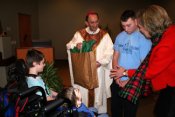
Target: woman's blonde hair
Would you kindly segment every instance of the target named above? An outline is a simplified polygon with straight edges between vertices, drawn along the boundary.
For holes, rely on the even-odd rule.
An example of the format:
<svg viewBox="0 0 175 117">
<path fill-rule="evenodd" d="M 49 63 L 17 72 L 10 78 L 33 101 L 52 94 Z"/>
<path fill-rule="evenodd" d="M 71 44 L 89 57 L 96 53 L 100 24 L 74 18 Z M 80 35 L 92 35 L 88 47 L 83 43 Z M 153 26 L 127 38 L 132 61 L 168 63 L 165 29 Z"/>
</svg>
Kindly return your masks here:
<svg viewBox="0 0 175 117">
<path fill-rule="evenodd" d="M 172 24 L 172 21 L 168 15 L 165 9 L 164 8 L 157 5 L 151 5 L 146 8 L 139 11 L 138 10 L 137 17 L 139 21 L 140 19 L 140 25 L 141 25 L 149 32 L 151 36 L 153 36 L 157 34 L 162 34 L 168 26 Z"/>
</svg>

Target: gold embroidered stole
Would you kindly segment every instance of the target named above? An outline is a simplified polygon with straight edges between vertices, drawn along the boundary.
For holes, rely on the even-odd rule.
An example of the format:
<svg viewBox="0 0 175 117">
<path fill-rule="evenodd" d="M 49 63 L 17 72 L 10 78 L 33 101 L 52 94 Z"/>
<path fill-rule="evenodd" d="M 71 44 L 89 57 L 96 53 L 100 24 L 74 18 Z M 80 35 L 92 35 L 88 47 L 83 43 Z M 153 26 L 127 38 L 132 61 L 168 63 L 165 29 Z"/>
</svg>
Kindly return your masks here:
<svg viewBox="0 0 175 117">
<path fill-rule="evenodd" d="M 107 32 L 101 29 L 100 30 L 97 34 L 90 34 L 84 29 L 83 29 L 79 31 L 82 37 L 85 41 L 94 40 L 97 42 L 93 45 L 92 50 L 95 50 L 96 46 L 97 47 L 101 40 Z"/>
</svg>

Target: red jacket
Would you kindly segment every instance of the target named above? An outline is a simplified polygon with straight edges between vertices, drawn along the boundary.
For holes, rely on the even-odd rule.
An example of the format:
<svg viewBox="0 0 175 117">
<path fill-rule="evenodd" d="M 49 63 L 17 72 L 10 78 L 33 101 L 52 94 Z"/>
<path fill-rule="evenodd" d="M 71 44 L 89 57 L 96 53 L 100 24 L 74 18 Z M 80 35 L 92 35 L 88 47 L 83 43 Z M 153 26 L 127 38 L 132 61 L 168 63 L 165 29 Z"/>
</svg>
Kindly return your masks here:
<svg viewBox="0 0 175 117">
<path fill-rule="evenodd" d="M 154 48 L 151 54 L 150 59 L 147 70 L 146 69 L 145 79 L 150 79 L 152 83 L 153 88 L 155 91 L 158 90 L 165 88 L 167 85 L 173 87 L 175 87 L 175 25 L 172 25 L 163 33 L 162 38 L 158 45 Z M 134 72 L 134 70 L 128 70 L 128 76 L 132 76 Z"/>
</svg>

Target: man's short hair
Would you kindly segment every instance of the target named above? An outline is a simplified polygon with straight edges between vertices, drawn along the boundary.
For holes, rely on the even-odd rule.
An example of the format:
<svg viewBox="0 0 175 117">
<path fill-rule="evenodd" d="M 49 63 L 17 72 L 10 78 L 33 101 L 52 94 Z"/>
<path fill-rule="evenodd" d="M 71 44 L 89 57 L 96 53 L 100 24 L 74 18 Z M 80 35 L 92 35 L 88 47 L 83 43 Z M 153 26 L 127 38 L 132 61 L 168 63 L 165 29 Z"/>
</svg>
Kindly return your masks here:
<svg viewBox="0 0 175 117">
<path fill-rule="evenodd" d="M 33 67 L 33 62 L 40 63 L 44 58 L 44 54 L 41 52 L 37 50 L 33 49 L 29 50 L 28 51 L 26 57 L 26 63 L 28 67 L 28 68 Z"/>
<path fill-rule="evenodd" d="M 88 21 L 89 15 L 97 15 L 97 16 L 99 20 L 99 16 L 97 12 L 93 11 L 88 11 L 90 12 L 87 12 L 85 19 L 87 21 Z"/>
<path fill-rule="evenodd" d="M 130 18 L 135 19 L 136 17 L 136 15 L 134 11 L 132 10 L 125 10 L 122 14 L 120 20 L 121 18 L 121 21 L 125 22 Z"/>
</svg>

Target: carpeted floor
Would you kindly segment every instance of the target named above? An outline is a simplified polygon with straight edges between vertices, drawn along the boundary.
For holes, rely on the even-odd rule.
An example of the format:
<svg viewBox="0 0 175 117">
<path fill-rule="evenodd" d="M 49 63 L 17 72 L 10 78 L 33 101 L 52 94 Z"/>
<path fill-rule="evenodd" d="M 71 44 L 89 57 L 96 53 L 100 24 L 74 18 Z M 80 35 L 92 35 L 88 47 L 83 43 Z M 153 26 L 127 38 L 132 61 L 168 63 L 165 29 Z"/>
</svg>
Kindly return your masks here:
<svg viewBox="0 0 175 117">
<path fill-rule="evenodd" d="M 137 117 L 154 117 L 153 114 L 153 110 L 155 102 L 157 95 L 158 94 L 152 94 L 152 95 L 146 98 L 142 99 L 141 100 L 138 108 Z M 58 74 L 62 80 L 63 82 L 64 87 L 68 87 L 71 86 L 70 79 L 69 69 L 68 65 L 68 61 L 66 60 L 55 60 L 55 65 L 58 69 Z M 109 115 L 111 115 L 110 108 L 110 97 L 108 100 L 108 111 Z"/>
</svg>

